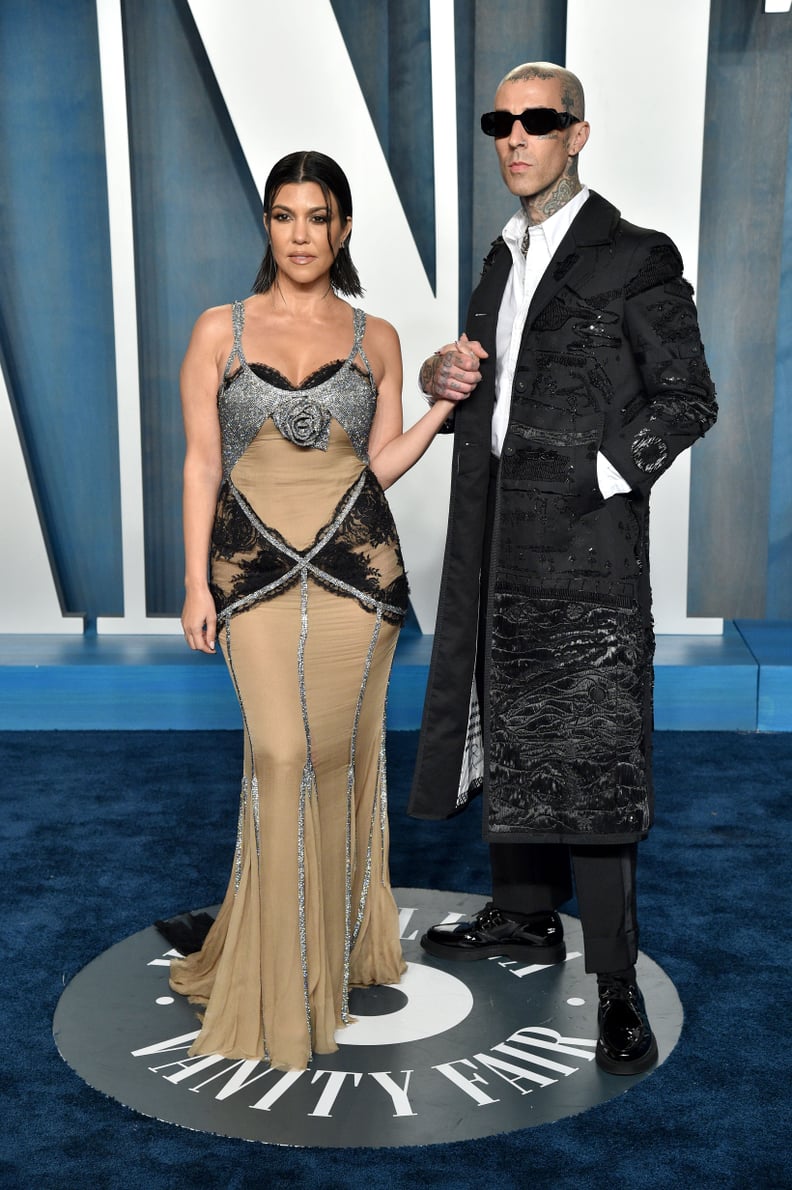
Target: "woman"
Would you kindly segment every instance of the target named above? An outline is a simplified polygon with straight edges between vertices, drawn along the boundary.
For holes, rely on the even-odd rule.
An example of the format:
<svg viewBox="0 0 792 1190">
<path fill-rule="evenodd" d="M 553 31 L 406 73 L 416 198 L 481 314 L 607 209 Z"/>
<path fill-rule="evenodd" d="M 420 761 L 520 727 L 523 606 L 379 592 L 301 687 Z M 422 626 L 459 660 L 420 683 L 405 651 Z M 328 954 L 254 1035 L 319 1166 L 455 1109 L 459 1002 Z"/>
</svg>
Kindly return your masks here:
<svg viewBox="0 0 792 1190">
<path fill-rule="evenodd" d="M 185 596 L 182 624 L 189 647 L 211 653 L 218 635 L 242 708 L 245 758 L 235 859 L 225 901 L 201 951 L 172 964 L 171 987 L 207 1007 L 192 1053 L 267 1060 L 275 1069 L 304 1069 L 313 1054 L 335 1051 L 334 1030 L 349 1021 L 349 988 L 397 981 L 403 971 L 396 907 L 389 887 L 384 744 L 386 688 L 398 631 L 407 607 L 407 586 L 396 531 L 383 491 L 421 457 L 453 406 L 440 400 L 407 433 L 402 431 L 400 347 L 390 324 L 354 309 L 338 295 L 363 292 L 348 250 L 353 211 L 347 178 L 335 162 L 318 152 L 299 152 L 278 161 L 266 182 L 263 218 L 270 242 L 250 299 L 205 311 L 197 320 L 181 371 L 181 388 L 187 446 L 184 472 Z"/>
</svg>

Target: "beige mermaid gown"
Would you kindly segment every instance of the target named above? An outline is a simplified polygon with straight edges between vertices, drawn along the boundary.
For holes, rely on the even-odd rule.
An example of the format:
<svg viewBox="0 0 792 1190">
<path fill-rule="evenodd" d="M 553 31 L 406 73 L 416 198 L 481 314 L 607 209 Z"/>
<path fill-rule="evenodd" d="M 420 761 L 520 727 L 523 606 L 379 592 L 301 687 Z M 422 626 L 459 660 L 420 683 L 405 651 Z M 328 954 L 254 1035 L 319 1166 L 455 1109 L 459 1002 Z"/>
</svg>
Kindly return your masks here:
<svg viewBox="0 0 792 1190">
<path fill-rule="evenodd" d="M 219 616 L 219 638 L 242 709 L 245 755 L 236 848 L 228 892 L 201 951 L 171 964 L 171 988 L 206 1006 L 201 1031 L 190 1052 L 269 1061 L 276 1069 L 304 1069 L 312 1054 L 336 1051 L 335 1030 L 350 1021 L 348 1001 L 350 987 L 397 982 L 404 969 L 396 908 L 389 885 L 385 755 L 385 702 L 391 663 L 408 595 L 397 534 L 384 494 L 367 465 L 367 440 L 376 405 L 376 387 L 362 348 L 366 314 L 354 310 L 354 343 L 347 359 L 326 365 L 295 389 L 274 368 L 246 363 L 242 346 L 244 305 L 233 305 L 234 345 L 218 397 L 225 469 L 212 538 L 211 581 Z"/>
</svg>

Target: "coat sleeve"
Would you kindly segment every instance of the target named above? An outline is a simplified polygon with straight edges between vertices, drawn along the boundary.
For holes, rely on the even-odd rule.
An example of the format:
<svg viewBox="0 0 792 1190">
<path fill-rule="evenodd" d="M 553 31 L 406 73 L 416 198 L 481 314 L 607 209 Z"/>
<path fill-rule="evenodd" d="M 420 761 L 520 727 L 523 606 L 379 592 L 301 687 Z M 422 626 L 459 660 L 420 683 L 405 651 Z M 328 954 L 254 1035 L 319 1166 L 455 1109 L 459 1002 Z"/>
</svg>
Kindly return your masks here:
<svg viewBox="0 0 792 1190">
<path fill-rule="evenodd" d="M 648 237 L 645 232 L 639 241 L 627 272 L 624 293 L 624 332 L 631 349 L 643 387 L 624 405 L 621 423 L 608 428 L 601 451 L 632 488 L 648 491 L 673 460 L 711 427 L 717 416 L 715 391 L 705 359 L 691 286 L 683 277 L 681 255 L 670 240 L 657 232 Z"/>
</svg>

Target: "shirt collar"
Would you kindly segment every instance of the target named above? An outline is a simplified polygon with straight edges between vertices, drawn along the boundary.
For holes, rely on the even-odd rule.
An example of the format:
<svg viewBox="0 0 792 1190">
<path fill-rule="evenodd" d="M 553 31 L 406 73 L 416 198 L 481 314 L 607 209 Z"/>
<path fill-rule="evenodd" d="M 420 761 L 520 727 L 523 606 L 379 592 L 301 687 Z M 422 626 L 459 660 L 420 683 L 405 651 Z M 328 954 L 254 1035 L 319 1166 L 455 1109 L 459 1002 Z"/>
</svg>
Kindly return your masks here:
<svg viewBox="0 0 792 1190">
<path fill-rule="evenodd" d="M 574 219 L 590 195 L 589 187 L 584 186 L 577 194 L 556 212 L 541 223 L 530 226 L 531 238 L 538 235 L 543 235 L 550 257 L 554 255 Z M 520 246 L 525 232 L 529 225 L 525 211 L 521 206 L 503 228 L 502 235 L 513 256 L 520 251 Z"/>
</svg>

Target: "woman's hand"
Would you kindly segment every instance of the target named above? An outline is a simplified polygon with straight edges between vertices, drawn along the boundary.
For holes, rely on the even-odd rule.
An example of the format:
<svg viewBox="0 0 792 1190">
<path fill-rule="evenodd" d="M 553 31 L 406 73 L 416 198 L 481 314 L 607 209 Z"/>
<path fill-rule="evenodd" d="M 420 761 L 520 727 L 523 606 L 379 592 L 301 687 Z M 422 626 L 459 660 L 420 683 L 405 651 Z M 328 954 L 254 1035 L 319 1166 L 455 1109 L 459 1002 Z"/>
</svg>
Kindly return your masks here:
<svg viewBox="0 0 792 1190">
<path fill-rule="evenodd" d="M 444 346 L 425 361 L 420 370 L 419 381 L 422 391 L 433 401 L 441 399 L 458 402 L 468 397 L 482 378 L 478 363 L 482 360 L 488 358 L 488 354 L 478 341 L 470 341 L 464 332 L 455 343 Z"/>
<path fill-rule="evenodd" d="M 186 641 L 192 650 L 213 653 L 215 649 L 217 620 L 214 602 L 208 586 L 199 591 L 187 593 L 182 611 L 181 622 Z"/>
</svg>

